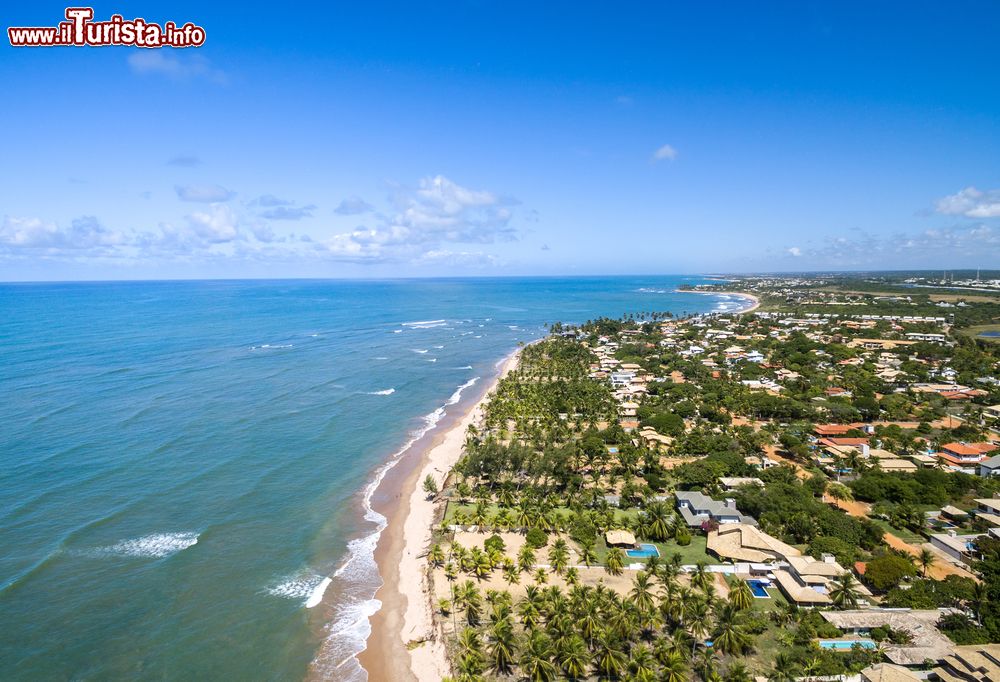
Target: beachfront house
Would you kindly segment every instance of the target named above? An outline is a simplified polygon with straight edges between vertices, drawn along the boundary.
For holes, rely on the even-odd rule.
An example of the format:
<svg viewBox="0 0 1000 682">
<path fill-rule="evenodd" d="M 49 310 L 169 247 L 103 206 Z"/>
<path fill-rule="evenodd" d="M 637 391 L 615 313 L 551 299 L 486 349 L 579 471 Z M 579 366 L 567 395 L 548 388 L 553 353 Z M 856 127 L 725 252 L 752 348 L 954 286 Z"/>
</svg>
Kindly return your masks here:
<svg viewBox="0 0 1000 682">
<path fill-rule="evenodd" d="M 757 526 L 756 520 L 739 512 L 734 499 L 728 498 L 723 501 L 717 501 L 697 491 L 677 491 L 675 495 L 677 502 L 677 508 L 688 527 L 701 527 L 703 523 L 713 521 L 720 524 L 737 523 L 744 523 Z"/>
</svg>

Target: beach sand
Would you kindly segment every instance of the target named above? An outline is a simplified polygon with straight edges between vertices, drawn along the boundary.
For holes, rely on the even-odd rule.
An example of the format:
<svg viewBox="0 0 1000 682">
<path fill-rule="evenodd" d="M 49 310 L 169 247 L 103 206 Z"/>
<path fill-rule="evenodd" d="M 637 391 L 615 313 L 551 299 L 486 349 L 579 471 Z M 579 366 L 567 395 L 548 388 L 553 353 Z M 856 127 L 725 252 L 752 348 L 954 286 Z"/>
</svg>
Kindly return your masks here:
<svg viewBox="0 0 1000 682">
<path fill-rule="evenodd" d="M 431 592 L 425 558 L 437 516 L 437 502 L 428 499 L 422 487 L 423 480 L 429 473 L 441 487 L 447 473 L 461 456 L 467 427 L 481 419 L 483 405 L 501 378 L 518 364 L 519 350 L 506 359 L 497 375 L 482 392 L 477 400 L 463 411 L 442 421 L 441 428 L 429 433 L 430 441 L 408 467 L 404 467 L 384 480 L 379 492 L 383 502 L 375 507 L 389 519 L 374 554 L 384 583 L 376 595 L 383 607 L 371 618 L 371 631 L 366 650 L 357 656 L 372 682 L 405 680 L 436 681 L 450 674 L 444 643 L 439 636 L 432 615 Z"/>
</svg>

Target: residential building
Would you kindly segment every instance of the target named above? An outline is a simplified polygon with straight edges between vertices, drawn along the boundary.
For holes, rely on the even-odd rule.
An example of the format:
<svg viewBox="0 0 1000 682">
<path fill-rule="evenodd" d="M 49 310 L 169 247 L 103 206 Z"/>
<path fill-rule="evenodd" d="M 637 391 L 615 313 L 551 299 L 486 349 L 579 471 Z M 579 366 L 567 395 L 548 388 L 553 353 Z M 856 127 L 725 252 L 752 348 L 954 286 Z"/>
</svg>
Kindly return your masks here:
<svg viewBox="0 0 1000 682">
<path fill-rule="evenodd" d="M 756 520 L 739 512 L 733 499 L 729 498 L 721 502 L 713 499 L 697 491 L 677 491 L 675 495 L 677 502 L 677 508 L 688 527 L 699 527 L 707 521 L 714 521 L 720 524 L 735 523 L 744 523 L 757 526 Z"/>
</svg>

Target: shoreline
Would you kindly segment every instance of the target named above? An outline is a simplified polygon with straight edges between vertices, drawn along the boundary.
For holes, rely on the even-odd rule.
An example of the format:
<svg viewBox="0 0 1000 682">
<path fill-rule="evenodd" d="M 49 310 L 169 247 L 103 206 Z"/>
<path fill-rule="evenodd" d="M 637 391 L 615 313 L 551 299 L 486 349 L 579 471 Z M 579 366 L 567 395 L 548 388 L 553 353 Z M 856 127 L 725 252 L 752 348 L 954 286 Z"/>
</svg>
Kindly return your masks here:
<svg viewBox="0 0 1000 682">
<path fill-rule="evenodd" d="M 383 583 L 374 596 L 382 605 L 370 618 L 371 630 L 364 649 L 357 657 L 369 680 L 400 680 L 437 681 L 450 673 L 444 642 L 440 639 L 433 614 L 426 568 L 423 558 L 427 551 L 440 502 L 436 499 L 429 501 L 420 484 L 429 473 L 442 489 L 446 475 L 461 456 L 467 427 L 481 418 L 483 407 L 501 379 L 517 365 L 520 353 L 518 348 L 499 362 L 496 374 L 474 400 L 453 416 L 447 415 L 437 427 L 428 433 L 430 441 L 418 449 L 418 455 L 410 459 L 411 465 L 394 471 L 383 480 L 378 490 L 381 501 L 375 509 L 388 519 L 375 549 L 375 560 Z M 413 641 L 422 643 L 411 648 Z"/>
<path fill-rule="evenodd" d="M 760 307 L 761 303 L 758 297 L 750 293 L 735 291 L 709 290 L 683 290 L 677 289 L 678 293 L 684 293 L 708 295 L 725 295 L 734 296 L 748 300 L 750 307 L 735 311 L 716 311 L 717 313 L 732 314 L 742 314 L 751 312 Z"/>
</svg>

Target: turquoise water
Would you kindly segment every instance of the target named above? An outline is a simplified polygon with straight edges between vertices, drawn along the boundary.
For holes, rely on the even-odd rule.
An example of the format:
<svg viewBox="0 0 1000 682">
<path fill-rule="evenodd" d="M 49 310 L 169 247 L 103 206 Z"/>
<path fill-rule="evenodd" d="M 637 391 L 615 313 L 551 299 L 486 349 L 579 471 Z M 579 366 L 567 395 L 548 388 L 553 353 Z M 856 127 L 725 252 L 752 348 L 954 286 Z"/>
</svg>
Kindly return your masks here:
<svg viewBox="0 0 1000 682">
<path fill-rule="evenodd" d="M 633 558 L 646 558 L 657 557 L 659 556 L 659 552 L 655 545 L 645 543 L 641 543 L 639 549 L 633 549 L 625 551 L 627 556 Z"/>
<path fill-rule="evenodd" d="M 875 649 L 876 645 L 874 641 L 866 639 L 859 639 L 857 640 L 819 640 L 818 643 L 821 648 L 842 651 L 846 650 L 848 651 L 852 649 L 855 644 L 865 649 Z"/>
<path fill-rule="evenodd" d="M 363 646 L 378 580 L 370 553 L 382 520 L 366 505 L 366 487 L 411 438 L 430 427 L 464 395 L 469 399 L 517 343 L 541 336 L 544 324 L 645 310 L 706 311 L 738 304 L 736 300 L 672 293 L 675 286 L 698 278 L 611 278 L 383 281 L 379 282 L 249 281 L 0 285 L 0 582 L 0 669 L 4 680 L 142 678 L 172 679 L 302 679 L 310 669 L 344 680 L 360 676 L 352 655 Z"/>
</svg>

